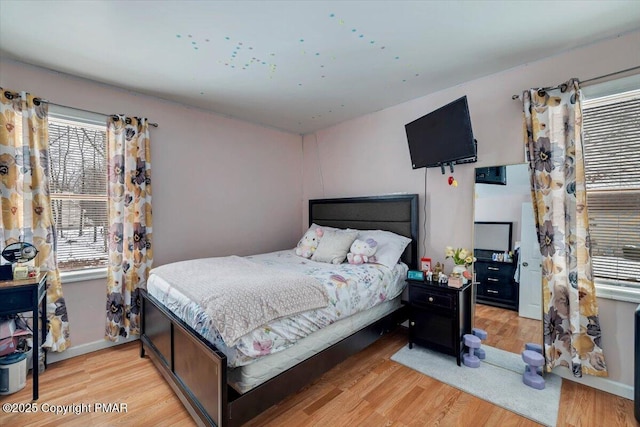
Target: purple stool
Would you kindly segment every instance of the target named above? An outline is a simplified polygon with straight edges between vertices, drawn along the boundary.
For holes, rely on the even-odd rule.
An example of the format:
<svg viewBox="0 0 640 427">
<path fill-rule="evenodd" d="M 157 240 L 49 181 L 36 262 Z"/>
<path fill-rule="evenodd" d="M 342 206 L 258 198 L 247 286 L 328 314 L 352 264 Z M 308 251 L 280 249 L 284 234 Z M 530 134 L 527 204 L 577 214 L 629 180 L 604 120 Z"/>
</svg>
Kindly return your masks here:
<svg viewBox="0 0 640 427">
<path fill-rule="evenodd" d="M 481 329 L 477 328 L 473 328 L 472 330 L 472 334 L 481 339 L 481 341 L 482 341 L 486 340 L 487 336 L 487 332 Z M 486 354 L 484 349 L 482 348 L 478 348 L 476 349 L 475 349 L 474 353 L 479 359 L 483 360 L 486 358 Z"/>
<path fill-rule="evenodd" d="M 464 340 L 464 345 L 468 347 L 469 351 L 463 355 L 463 363 L 467 366 L 473 368 L 478 368 L 480 365 L 480 360 L 474 353 L 474 349 L 480 348 L 481 344 L 481 340 L 477 336 L 470 334 L 466 334 L 463 336 Z"/>
<path fill-rule="evenodd" d="M 522 358 L 528 366 L 528 369 L 524 372 L 523 376 L 523 380 L 524 384 L 536 389 L 541 390 L 545 388 L 545 382 L 542 376 L 538 375 L 535 368 L 541 367 L 544 363 L 544 358 L 541 354 L 536 352 L 532 350 L 525 350 L 522 354 Z"/>
</svg>

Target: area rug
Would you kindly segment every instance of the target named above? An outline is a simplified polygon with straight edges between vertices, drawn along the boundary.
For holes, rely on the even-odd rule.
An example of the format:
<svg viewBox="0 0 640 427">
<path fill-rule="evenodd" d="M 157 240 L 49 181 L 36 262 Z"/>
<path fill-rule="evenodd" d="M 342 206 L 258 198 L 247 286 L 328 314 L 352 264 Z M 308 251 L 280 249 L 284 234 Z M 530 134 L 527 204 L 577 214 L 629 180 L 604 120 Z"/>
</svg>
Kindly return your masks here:
<svg viewBox="0 0 640 427">
<path fill-rule="evenodd" d="M 483 345 L 488 356 L 478 368 L 469 368 L 463 365 L 458 368 L 455 357 L 414 345 L 413 350 L 405 346 L 391 357 L 392 360 L 449 385 L 541 424 L 556 427 L 562 378 L 553 374 L 547 374 L 545 378 L 545 389 L 537 390 L 527 386 L 521 380 L 526 365 L 518 355 Z"/>
</svg>

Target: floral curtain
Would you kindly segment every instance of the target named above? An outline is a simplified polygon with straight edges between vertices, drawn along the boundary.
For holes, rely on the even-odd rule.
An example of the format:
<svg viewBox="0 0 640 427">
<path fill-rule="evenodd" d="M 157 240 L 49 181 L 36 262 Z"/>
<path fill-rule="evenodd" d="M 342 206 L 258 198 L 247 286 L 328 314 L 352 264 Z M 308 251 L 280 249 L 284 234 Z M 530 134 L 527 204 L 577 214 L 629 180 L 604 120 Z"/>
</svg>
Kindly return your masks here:
<svg viewBox="0 0 640 427">
<path fill-rule="evenodd" d="M 139 335 L 141 299 L 140 289 L 144 289 L 152 263 L 152 252 L 151 165 L 149 132 L 147 119 L 114 115 L 107 120 L 109 219 L 109 261 L 107 282 L 106 327 L 106 339 L 117 342 L 120 336 L 126 338 L 132 334 Z"/>
<path fill-rule="evenodd" d="M 601 343 L 601 334 L 591 261 L 582 139 L 582 117 L 579 82 L 573 79 L 556 88 L 532 89 L 523 93 L 526 150 L 529 166 L 533 205 L 542 259 L 542 275 L 544 326 L 544 344 L 547 371 L 559 365 L 569 367 L 577 378 L 585 374 L 600 376 L 608 376 Z"/>
<path fill-rule="evenodd" d="M 35 263 L 42 271 L 47 271 L 46 307 L 48 323 L 48 333 L 43 346 L 54 352 L 62 351 L 70 346 L 68 317 L 57 266 L 56 247 L 56 238 L 49 191 L 48 112 L 48 104 L 30 94 L 13 92 L 0 87 L 0 161 L 1 225 L 2 246 L 21 241 L 33 243 L 38 251 Z"/>
</svg>

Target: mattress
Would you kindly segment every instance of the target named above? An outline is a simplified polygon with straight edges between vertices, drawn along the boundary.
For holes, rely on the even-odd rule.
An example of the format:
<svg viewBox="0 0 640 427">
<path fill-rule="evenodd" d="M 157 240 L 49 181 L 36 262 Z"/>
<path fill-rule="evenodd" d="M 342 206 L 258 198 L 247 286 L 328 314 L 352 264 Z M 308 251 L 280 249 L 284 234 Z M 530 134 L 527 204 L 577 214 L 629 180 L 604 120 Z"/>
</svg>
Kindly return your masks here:
<svg viewBox="0 0 640 427">
<path fill-rule="evenodd" d="M 275 320 L 241 337 L 233 347 L 227 346 L 203 308 L 196 302 L 188 298 L 152 272 L 147 283 L 147 291 L 151 295 L 226 355 L 227 365 L 231 368 L 247 365 L 268 355 L 275 354 L 289 348 L 299 341 L 317 331 L 349 317 L 377 306 L 400 295 L 405 285 L 407 266 L 399 263 L 393 270 L 381 265 L 373 264 L 352 265 L 346 264 L 336 265 L 316 262 L 296 256 L 292 250 L 276 252 L 245 257 L 249 260 L 278 269 L 300 272 L 311 275 L 321 282 L 325 287 L 329 296 L 329 305 L 321 309 L 308 311 L 289 317 Z"/>
<path fill-rule="evenodd" d="M 280 352 L 265 356 L 247 365 L 228 370 L 227 383 L 237 391 L 242 394 L 252 389 L 301 362 L 378 320 L 397 309 L 401 306 L 401 296 L 397 296 L 395 299 L 387 301 L 372 308 L 332 324 L 302 339 L 292 346 Z"/>
</svg>

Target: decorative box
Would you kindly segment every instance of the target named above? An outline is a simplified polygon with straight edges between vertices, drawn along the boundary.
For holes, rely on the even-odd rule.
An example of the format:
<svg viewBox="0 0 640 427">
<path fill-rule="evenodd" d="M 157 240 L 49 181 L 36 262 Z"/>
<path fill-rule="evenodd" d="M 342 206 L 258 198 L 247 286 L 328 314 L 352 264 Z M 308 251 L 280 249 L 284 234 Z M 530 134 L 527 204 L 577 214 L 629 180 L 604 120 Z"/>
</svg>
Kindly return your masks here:
<svg viewBox="0 0 640 427">
<path fill-rule="evenodd" d="M 449 276 L 448 281 L 448 285 L 449 287 L 460 288 L 463 286 L 463 278 L 459 276 Z"/>
</svg>

